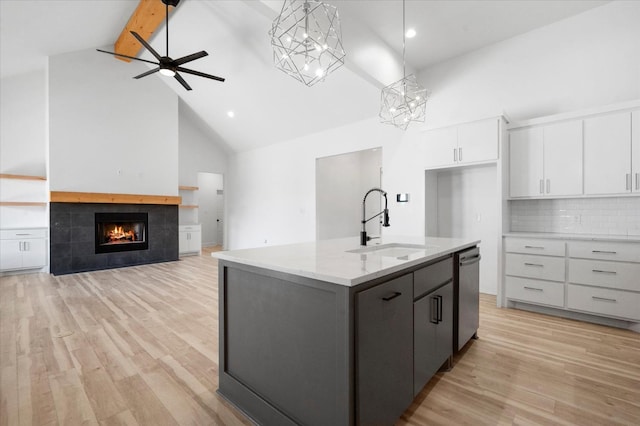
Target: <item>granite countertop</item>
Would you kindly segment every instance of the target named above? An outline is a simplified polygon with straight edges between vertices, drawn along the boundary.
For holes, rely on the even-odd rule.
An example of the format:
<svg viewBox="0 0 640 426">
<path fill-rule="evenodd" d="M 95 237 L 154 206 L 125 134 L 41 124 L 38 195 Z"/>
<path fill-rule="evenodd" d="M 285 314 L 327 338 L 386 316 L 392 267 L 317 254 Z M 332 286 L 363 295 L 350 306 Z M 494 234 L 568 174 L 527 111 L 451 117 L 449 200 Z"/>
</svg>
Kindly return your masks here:
<svg viewBox="0 0 640 426">
<path fill-rule="evenodd" d="M 579 234 L 557 233 L 518 232 L 509 232 L 502 235 L 505 237 L 534 238 L 552 239 L 575 240 L 602 241 L 617 242 L 640 242 L 640 235 L 635 236 L 633 235 L 616 235 L 594 234 Z"/>
<path fill-rule="evenodd" d="M 366 248 L 360 245 L 358 237 L 285 245 L 217 252 L 211 253 L 214 258 L 320 280 L 350 287 L 412 267 L 420 264 L 479 244 L 480 240 L 426 237 L 396 237 L 386 236 L 381 239 L 371 240 L 367 248 L 371 248 L 391 244 L 407 244 L 417 246 L 407 249 L 397 247 L 395 257 L 374 252 L 354 253 L 348 251 Z"/>
</svg>

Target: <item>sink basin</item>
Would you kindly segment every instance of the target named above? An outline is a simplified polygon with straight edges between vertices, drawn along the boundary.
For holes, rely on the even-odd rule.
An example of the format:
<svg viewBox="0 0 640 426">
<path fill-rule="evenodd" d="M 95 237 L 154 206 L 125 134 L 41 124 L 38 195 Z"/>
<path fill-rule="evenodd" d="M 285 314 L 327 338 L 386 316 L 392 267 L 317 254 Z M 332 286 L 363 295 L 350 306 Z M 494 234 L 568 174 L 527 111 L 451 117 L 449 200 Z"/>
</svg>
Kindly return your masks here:
<svg viewBox="0 0 640 426">
<path fill-rule="evenodd" d="M 398 258 L 405 257 L 424 250 L 437 247 L 431 246 L 411 244 L 393 243 L 388 244 L 383 244 L 363 247 L 356 249 L 346 251 L 352 253 L 359 253 L 361 254 L 366 253 L 381 256 Z"/>
</svg>

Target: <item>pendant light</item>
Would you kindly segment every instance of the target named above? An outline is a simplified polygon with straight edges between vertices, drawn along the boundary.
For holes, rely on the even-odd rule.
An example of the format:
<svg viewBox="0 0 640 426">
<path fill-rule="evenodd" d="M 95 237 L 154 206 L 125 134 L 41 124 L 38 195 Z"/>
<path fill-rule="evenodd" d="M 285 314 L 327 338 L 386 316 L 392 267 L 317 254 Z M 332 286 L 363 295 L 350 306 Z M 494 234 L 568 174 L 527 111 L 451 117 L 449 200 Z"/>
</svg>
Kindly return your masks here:
<svg viewBox="0 0 640 426">
<path fill-rule="evenodd" d="M 381 123 L 390 124 L 402 129 L 405 131 L 411 122 L 425 122 L 427 91 L 417 81 L 415 75 L 406 75 L 405 53 L 406 45 L 405 16 L 405 0 L 403 0 L 403 78 L 383 88 L 381 94 L 381 106 L 379 115 Z"/>
<path fill-rule="evenodd" d="M 344 64 L 345 53 L 342 45 L 340 24 L 337 7 L 316 0 L 285 0 L 280 14 L 274 20 L 270 32 L 274 62 L 276 67 L 296 79 L 309 86 L 324 80 L 326 76 L 340 67 Z"/>
</svg>

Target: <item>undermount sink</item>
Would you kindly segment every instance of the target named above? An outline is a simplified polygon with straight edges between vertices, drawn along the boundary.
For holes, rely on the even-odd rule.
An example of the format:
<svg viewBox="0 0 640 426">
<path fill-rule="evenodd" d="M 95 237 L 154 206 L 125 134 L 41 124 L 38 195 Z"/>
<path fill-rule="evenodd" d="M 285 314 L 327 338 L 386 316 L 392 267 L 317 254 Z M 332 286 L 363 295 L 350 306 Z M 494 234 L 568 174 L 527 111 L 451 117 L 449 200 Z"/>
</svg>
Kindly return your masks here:
<svg viewBox="0 0 640 426">
<path fill-rule="evenodd" d="M 431 246 L 411 244 L 393 243 L 385 244 L 362 247 L 357 249 L 349 250 L 346 252 L 364 254 L 364 253 L 377 255 L 381 256 L 399 258 L 408 256 L 426 249 L 437 248 L 436 246 Z"/>
</svg>

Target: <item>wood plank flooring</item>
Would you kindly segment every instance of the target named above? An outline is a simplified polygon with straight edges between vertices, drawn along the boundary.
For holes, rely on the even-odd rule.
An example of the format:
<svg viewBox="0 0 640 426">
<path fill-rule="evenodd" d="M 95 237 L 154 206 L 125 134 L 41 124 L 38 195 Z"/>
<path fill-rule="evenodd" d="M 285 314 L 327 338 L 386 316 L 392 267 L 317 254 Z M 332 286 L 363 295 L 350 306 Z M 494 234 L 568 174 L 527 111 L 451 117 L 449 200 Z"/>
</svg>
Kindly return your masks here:
<svg viewBox="0 0 640 426">
<path fill-rule="evenodd" d="M 206 250 L 202 256 L 194 256 L 175 262 L 55 277 L 45 273 L 0 277 L 0 425 L 234 425 L 251 423 L 216 393 L 218 382 L 218 318 L 217 263 Z M 640 425 L 640 334 L 520 311 L 495 308 L 495 297 L 482 295 L 480 339 L 469 344 L 456 359 L 452 371 L 436 375 L 396 424 L 400 425 L 461 424 L 482 425 L 531 424 L 590 425 Z"/>
</svg>

